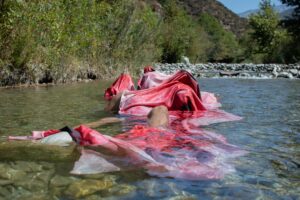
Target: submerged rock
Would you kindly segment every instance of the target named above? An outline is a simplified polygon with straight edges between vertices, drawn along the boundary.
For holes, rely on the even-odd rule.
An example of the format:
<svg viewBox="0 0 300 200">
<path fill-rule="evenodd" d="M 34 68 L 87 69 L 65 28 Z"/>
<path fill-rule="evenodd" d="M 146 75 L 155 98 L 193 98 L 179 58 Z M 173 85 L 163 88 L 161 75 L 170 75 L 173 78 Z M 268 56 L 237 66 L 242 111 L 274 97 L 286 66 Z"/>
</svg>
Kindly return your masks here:
<svg viewBox="0 0 300 200">
<path fill-rule="evenodd" d="M 20 170 L 27 172 L 39 172 L 44 170 L 43 167 L 44 166 L 35 162 L 21 161 L 16 161 L 12 163 L 11 166 L 13 169 Z M 48 165 L 51 165 L 49 162 Z"/>
<path fill-rule="evenodd" d="M 116 196 L 114 195 L 120 196 L 127 195 L 131 193 L 134 193 L 136 191 L 136 187 L 132 185 L 124 184 L 119 184 L 119 185 L 112 187 L 108 190 L 106 191 L 110 194 L 108 195 L 112 195 Z"/>
<path fill-rule="evenodd" d="M 13 181 L 9 180 L 4 180 L 0 179 L 0 186 L 10 185 L 13 184 Z"/>
<path fill-rule="evenodd" d="M 80 155 L 78 151 L 76 150 L 75 145 L 64 147 L 48 145 L 44 144 L 36 143 L 29 141 L 9 141 L 7 142 L 0 142 L 0 160 L 13 161 L 22 161 L 22 160 L 26 161 L 30 160 L 31 161 L 48 161 L 46 162 L 76 161 Z"/>
<path fill-rule="evenodd" d="M 2 197 L 5 198 L 3 197 L 9 198 L 11 194 L 11 193 L 8 189 L 4 187 L 0 187 L 0 195 L 0 199 L 3 199 L 1 197 Z"/>
<path fill-rule="evenodd" d="M 69 177 L 57 175 L 55 175 L 50 181 L 50 186 L 51 188 L 56 187 L 61 187 L 70 185 L 70 184 L 75 182 L 79 180 L 78 178 L 73 177 Z"/>
<path fill-rule="evenodd" d="M 107 180 L 81 180 L 71 184 L 64 193 L 66 195 L 70 197 L 77 198 L 81 198 L 95 193 L 101 191 L 106 190 L 110 188 L 115 184 L 113 181 Z"/>
<path fill-rule="evenodd" d="M 24 171 L 20 170 L 12 169 L 10 165 L 2 163 L 0 163 L 0 178 L 3 179 L 10 180 L 14 181 L 21 180 L 25 179 L 26 175 L 26 173 Z"/>
<path fill-rule="evenodd" d="M 33 193 L 25 195 L 22 195 L 18 198 L 15 199 L 19 200 L 52 200 L 55 198 L 48 195 L 50 194 L 40 192 L 38 193 Z"/>
</svg>

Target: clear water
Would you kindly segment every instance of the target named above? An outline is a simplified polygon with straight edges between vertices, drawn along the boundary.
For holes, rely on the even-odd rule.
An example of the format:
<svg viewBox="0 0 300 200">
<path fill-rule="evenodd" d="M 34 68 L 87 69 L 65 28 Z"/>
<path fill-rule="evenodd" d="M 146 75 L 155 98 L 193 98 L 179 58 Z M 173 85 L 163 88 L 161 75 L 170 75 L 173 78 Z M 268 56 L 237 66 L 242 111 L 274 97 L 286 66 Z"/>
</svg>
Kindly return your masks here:
<svg viewBox="0 0 300 200">
<path fill-rule="evenodd" d="M 243 117 L 243 121 L 223 123 L 208 126 L 207 128 L 225 136 L 229 142 L 248 151 L 247 155 L 237 158 L 232 162 L 237 171 L 220 180 L 190 181 L 151 177 L 141 170 L 136 170 L 98 175 L 80 176 L 72 176 L 69 172 L 78 156 L 76 148 L 73 153 L 73 147 L 64 148 L 32 146 L 17 142 L 7 143 L 5 139 L 7 135 L 29 135 L 31 130 L 43 130 L 53 128 L 60 128 L 66 125 L 73 126 L 83 123 L 94 121 L 102 117 L 113 115 L 102 111 L 104 104 L 102 97 L 103 90 L 111 82 L 94 82 L 81 84 L 28 88 L 0 89 L 0 199 L 144 199 L 300 199 L 300 81 L 291 80 L 200 79 L 200 85 L 202 90 L 214 92 L 218 95 L 225 111 L 236 114 Z M 97 129 L 106 134 L 114 135 L 121 132 L 122 128 L 120 124 L 114 124 Z"/>
</svg>

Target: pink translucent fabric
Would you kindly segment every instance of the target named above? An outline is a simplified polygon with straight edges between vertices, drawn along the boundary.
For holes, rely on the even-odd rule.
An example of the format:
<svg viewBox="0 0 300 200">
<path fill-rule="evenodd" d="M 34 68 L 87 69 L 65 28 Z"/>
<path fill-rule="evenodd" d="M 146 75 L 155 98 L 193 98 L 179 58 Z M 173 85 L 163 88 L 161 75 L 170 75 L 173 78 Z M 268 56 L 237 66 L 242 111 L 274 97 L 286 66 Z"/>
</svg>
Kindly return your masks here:
<svg viewBox="0 0 300 200">
<path fill-rule="evenodd" d="M 112 97 L 120 92 L 122 92 L 126 90 L 134 90 L 134 84 L 132 79 L 130 75 L 122 73 L 117 79 L 110 87 L 105 90 L 104 97 L 106 100 L 110 100 Z"/>
<path fill-rule="evenodd" d="M 71 173 L 76 174 L 89 174 L 118 171 L 128 169 L 144 168 L 148 174 L 160 177 L 169 177 L 192 180 L 209 179 L 218 179 L 223 177 L 227 174 L 235 171 L 234 167 L 230 162 L 231 159 L 238 156 L 244 155 L 246 152 L 233 145 L 230 145 L 223 136 L 212 132 L 197 128 L 189 128 L 188 132 L 178 121 L 174 121 L 171 125 L 171 129 L 164 129 L 150 128 L 138 125 L 133 127 L 130 131 L 118 135 L 114 137 L 103 135 L 96 131 L 85 126 L 81 126 L 76 129 L 81 135 L 81 144 L 87 147 L 92 146 L 101 147 L 98 152 L 92 150 L 84 149 L 80 158 L 75 164 Z"/>
<path fill-rule="evenodd" d="M 159 85 L 171 78 L 171 75 L 164 74 L 156 71 L 154 71 L 152 72 L 144 73 L 142 77 L 138 80 L 137 88 L 140 89 L 146 89 L 154 87 Z"/>
</svg>

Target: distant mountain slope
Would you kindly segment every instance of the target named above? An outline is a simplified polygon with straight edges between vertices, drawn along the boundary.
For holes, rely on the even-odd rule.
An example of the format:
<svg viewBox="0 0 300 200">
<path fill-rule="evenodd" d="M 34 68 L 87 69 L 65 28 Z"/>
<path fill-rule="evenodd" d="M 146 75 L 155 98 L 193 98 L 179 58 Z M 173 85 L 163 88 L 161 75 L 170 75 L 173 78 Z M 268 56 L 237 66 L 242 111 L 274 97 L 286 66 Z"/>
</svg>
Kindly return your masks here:
<svg viewBox="0 0 300 200">
<path fill-rule="evenodd" d="M 283 19 L 291 17 L 294 10 L 294 8 L 289 6 L 287 6 L 283 4 L 283 5 L 274 6 L 273 8 L 279 13 L 282 19 Z M 259 9 L 252 9 L 254 10 L 249 10 L 241 13 L 239 14 L 238 15 L 243 18 L 249 18 L 251 14 L 254 14 L 259 12 Z"/>
<path fill-rule="evenodd" d="M 240 36 L 245 30 L 248 23 L 246 19 L 240 17 L 231 11 L 227 8 L 221 3 L 215 0 L 177 0 L 178 3 L 185 8 L 185 9 L 188 13 L 189 14 L 195 17 L 199 16 L 202 13 L 206 13 L 210 14 L 218 19 L 224 27 L 226 29 L 231 31 L 237 35 L 238 36 Z"/>
</svg>

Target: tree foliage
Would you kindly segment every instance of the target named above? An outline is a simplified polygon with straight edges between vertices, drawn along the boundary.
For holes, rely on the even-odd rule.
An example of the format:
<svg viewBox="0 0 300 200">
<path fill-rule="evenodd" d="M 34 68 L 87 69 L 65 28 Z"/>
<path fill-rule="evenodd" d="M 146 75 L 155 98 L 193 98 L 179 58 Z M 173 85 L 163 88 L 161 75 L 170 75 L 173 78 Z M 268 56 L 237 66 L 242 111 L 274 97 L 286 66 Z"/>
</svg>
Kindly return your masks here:
<svg viewBox="0 0 300 200">
<path fill-rule="evenodd" d="M 207 34 L 212 42 L 212 45 L 210 49 L 209 47 L 208 54 L 208 60 L 211 61 L 217 61 L 221 62 L 225 61 L 230 62 L 232 61 L 237 57 L 239 49 L 239 45 L 233 33 L 224 29 L 218 20 L 214 17 L 206 13 L 201 15 L 199 19 L 199 23 L 207 33 Z"/>
<path fill-rule="evenodd" d="M 231 62 L 247 60 L 247 61 L 282 62 L 291 62 L 299 60 L 300 49 L 298 53 L 299 38 L 296 33 L 297 28 L 289 28 L 289 33 L 282 27 L 279 17 L 272 9 L 268 0 L 263 0 L 260 12 L 250 18 L 251 29 L 245 35 L 244 39 L 239 41 L 233 33 L 225 29 L 216 18 L 207 13 L 197 17 L 188 15 L 184 8 L 175 0 L 159 0 L 162 6 L 161 11 L 155 11 L 148 1 L 134 0 L 91 0 L 87 1 L 77 0 L 34 0 L 30 1 L 14 0 L 0 0 L 0 84 L 12 84 L 28 82 L 40 82 L 41 79 L 49 81 L 62 82 L 84 78 L 81 71 L 91 71 L 98 77 L 117 74 L 127 68 L 132 72 L 137 72 L 142 65 L 158 62 L 179 62 L 182 56 L 188 56 L 192 62 Z M 300 7 L 293 1 L 283 0 L 283 2 Z M 289 48 L 294 50 L 291 54 L 285 50 Z M 1 80 L 10 80 L 5 82 Z"/>
<path fill-rule="evenodd" d="M 254 54 L 262 55 L 264 62 L 280 62 L 284 61 L 284 56 L 281 51 L 288 41 L 288 36 L 286 31 L 280 27 L 280 21 L 279 14 L 274 11 L 271 4 L 270 0 L 262 0 L 260 4 L 260 10 L 258 13 L 251 16 L 249 22 L 252 29 L 250 33 L 250 40 L 254 41 L 254 45 L 251 45 L 250 51 Z"/>
<path fill-rule="evenodd" d="M 298 0 L 281 0 L 282 2 L 283 3 L 289 6 L 293 6 L 294 8 L 293 16 L 290 18 L 284 20 L 283 23 L 284 25 L 292 36 L 292 40 L 288 46 L 288 50 L 289 48 L 290 50 L 288 57 L 290 58 L 288 58 L 290 62 L 299 62 L 300 60 L 300 47 L 299 49 L 300 43 L 300 1 Z"/>
<path fill-rule="evenodd" d="M 195 52 L 189 52 L 193 43 L 194 45 L 196 41 L 199 38 L 196 31 L 197 24 L 193 21 L 191 17 L 187 15 L 185 11 L 178 6 L 174 1 L 170 0 L 164 2 L 165 18 L 163 26 L 161 38 L 162 56 L 161 60 L 164 62 L 172 63 L 180 61 L 180 60 L 183 55 L 192 56 L 193 61 L 198 53 Z M 201 44 L 201 38 L 199 42 L 198 44 Z M 201 34 L 201 32 L 198 33 Z"/>
<path fill-rule="evenodd" d="M 70 79 L 76 79 L 76 75 L 81 68 L 90 69 L 97 72 L 99 76 L 103 76 L 107 74 L 113 74 L 118 70 L 123 70 L 125 66 L 135 71 L 139 65 L 149 63 L 160 58 L 160 53 L 156 46 L 157 30 L 161 26 L 160 17 L 153 12 L 149 6 L 145 5 L 137 6 L 135 0 L 100 1 L 96 0 L 85 1 L 77 0 L 49 0 L 21 1 L 14 0 L 10 1 L 2 1 L 0 19 L 0 46 L 1 50 L 0 55 L 2 66 L 5 65 L 8 72 L 17 73 L 16 81 L 20 83 L 20 77 L 23 76 L 31 77 L 30 82 L 36 82 L 40 73 L 49 72 L 54 81 L 63 82 Z"/>
</svg>

